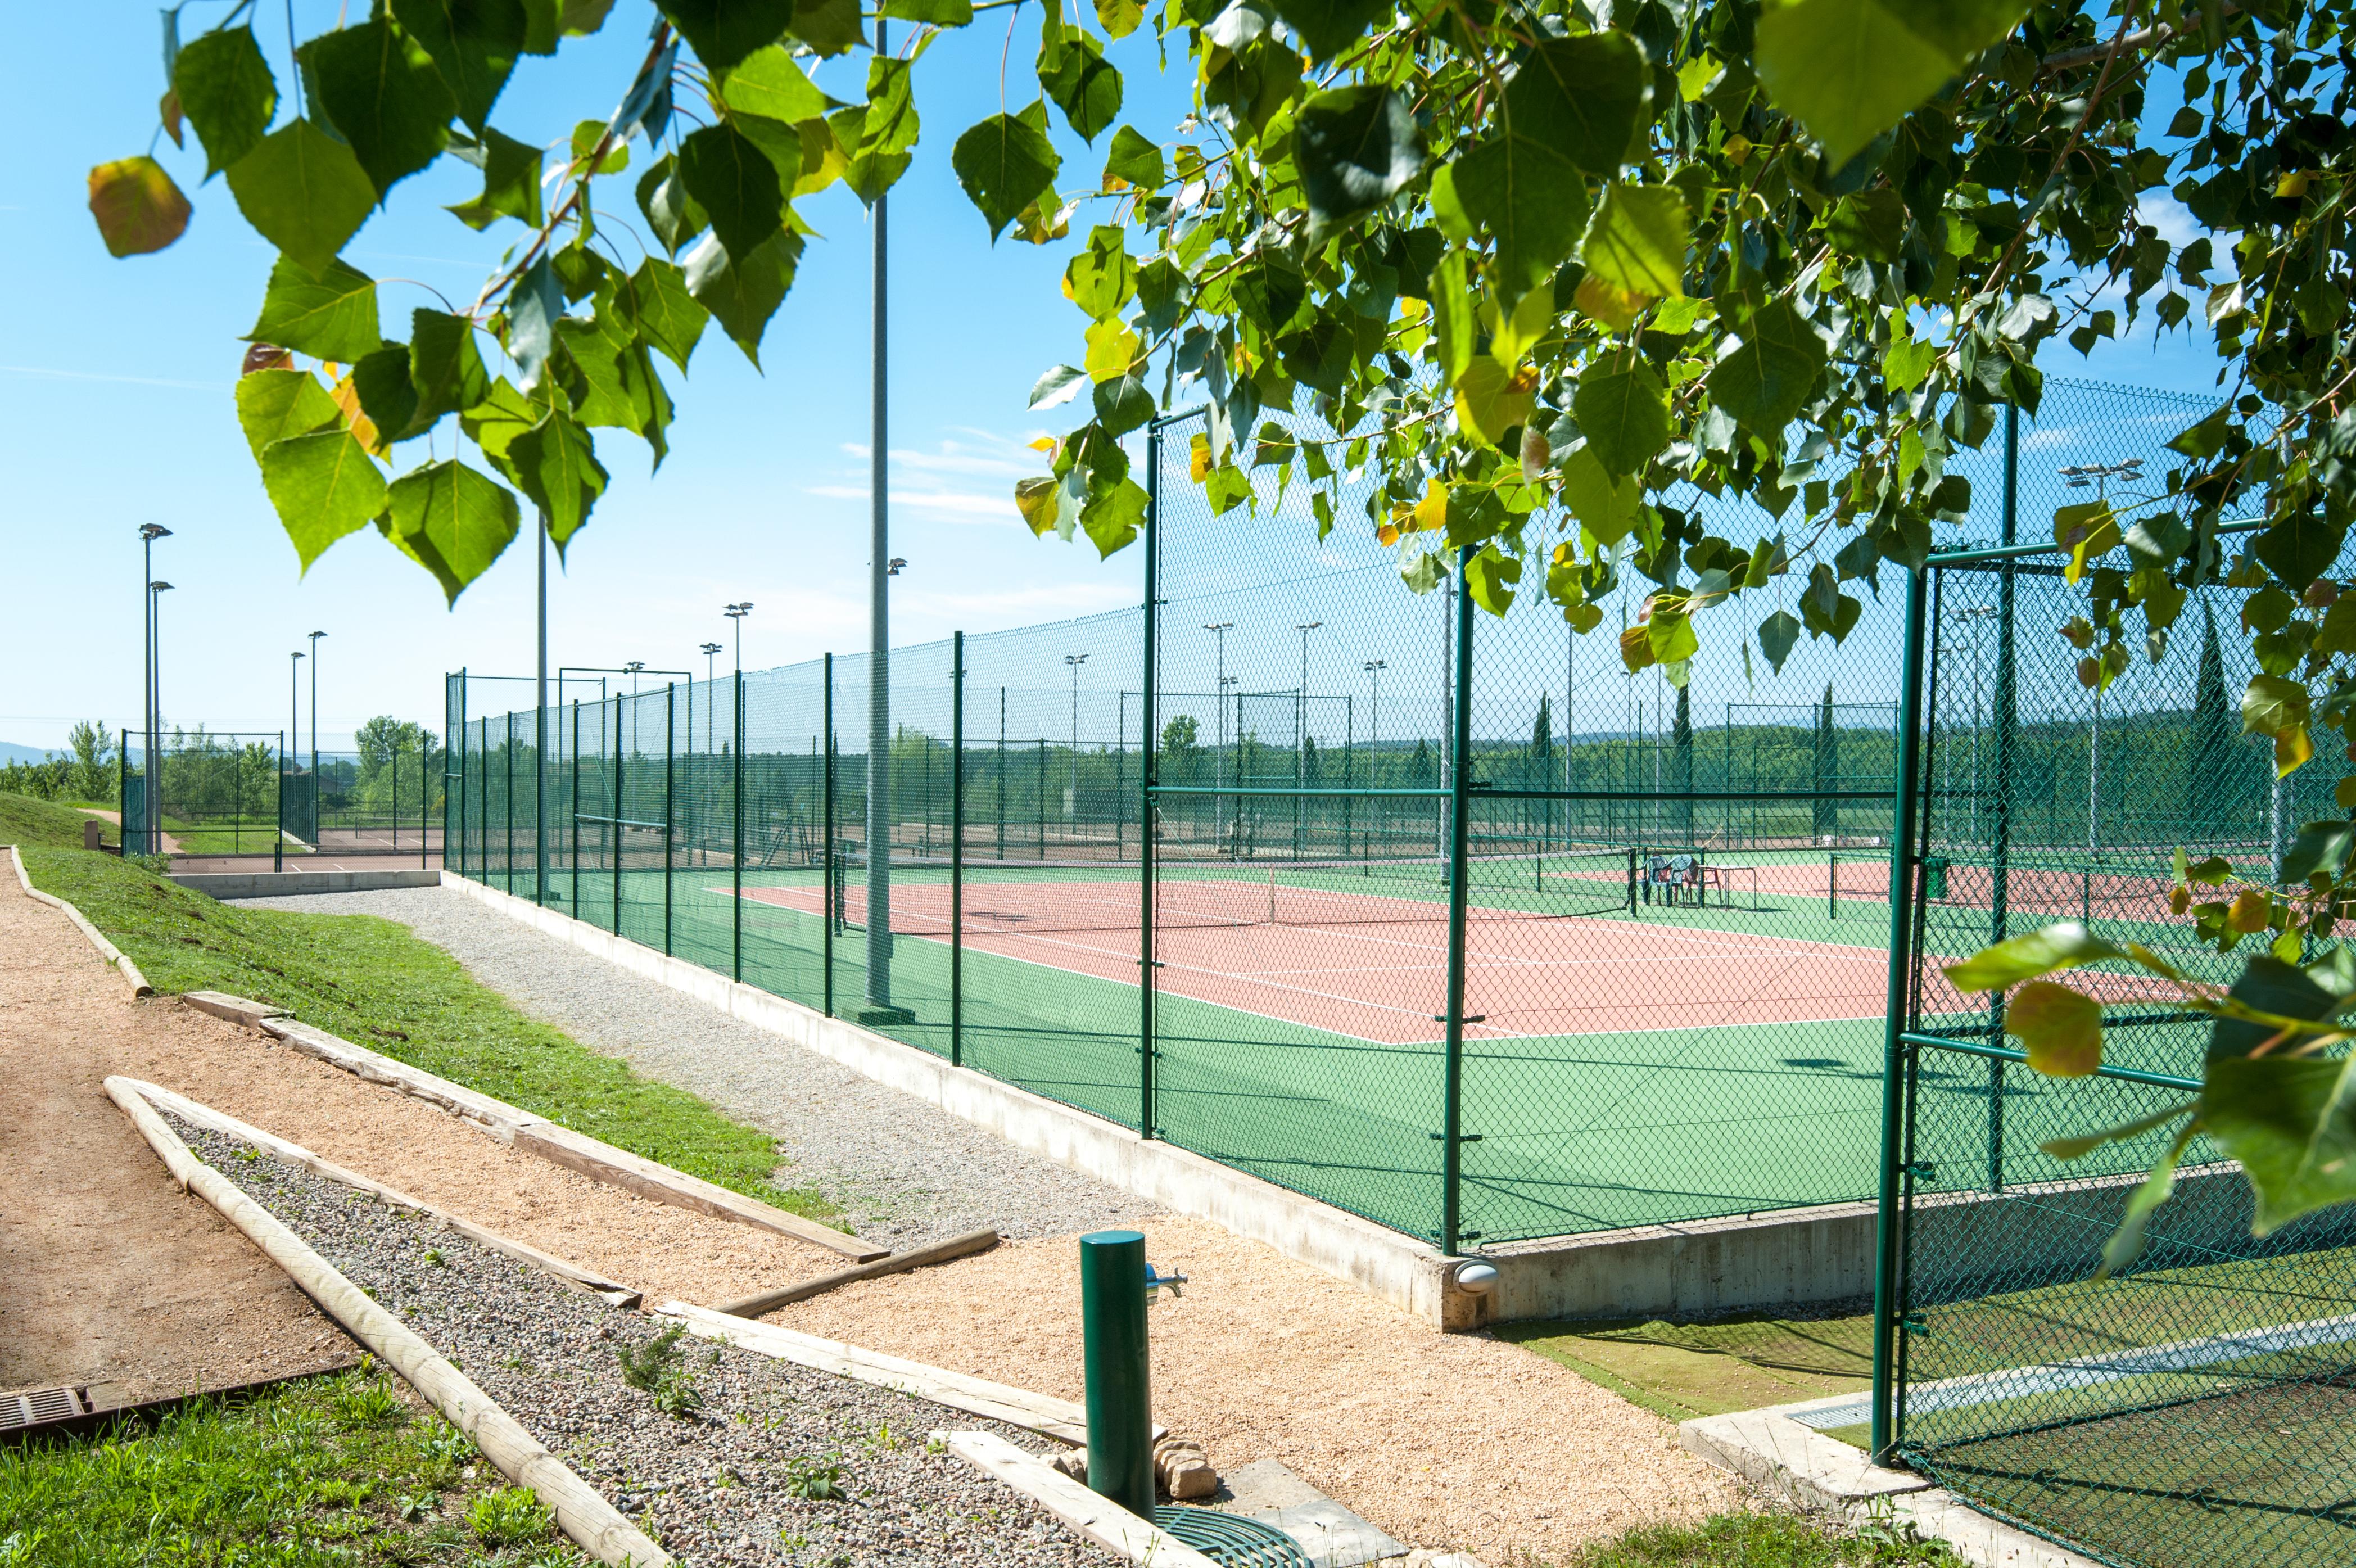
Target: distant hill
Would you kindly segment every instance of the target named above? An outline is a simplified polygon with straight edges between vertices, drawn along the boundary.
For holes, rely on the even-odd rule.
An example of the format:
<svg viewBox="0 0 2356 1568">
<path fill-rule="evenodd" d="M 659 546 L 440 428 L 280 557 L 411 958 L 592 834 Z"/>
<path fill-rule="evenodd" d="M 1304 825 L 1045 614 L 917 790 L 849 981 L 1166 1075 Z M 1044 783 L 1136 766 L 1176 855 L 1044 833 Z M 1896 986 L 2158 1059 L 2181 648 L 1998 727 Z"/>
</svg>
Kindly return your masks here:
<svg viewBox="0 0 2356 1568">
<path fill-rule="evenodd" d="M 16 762 L 36 763 L 44 760 L 49 752 L 44 749 L 0 741 L 0 763 Z"/>
</svg>

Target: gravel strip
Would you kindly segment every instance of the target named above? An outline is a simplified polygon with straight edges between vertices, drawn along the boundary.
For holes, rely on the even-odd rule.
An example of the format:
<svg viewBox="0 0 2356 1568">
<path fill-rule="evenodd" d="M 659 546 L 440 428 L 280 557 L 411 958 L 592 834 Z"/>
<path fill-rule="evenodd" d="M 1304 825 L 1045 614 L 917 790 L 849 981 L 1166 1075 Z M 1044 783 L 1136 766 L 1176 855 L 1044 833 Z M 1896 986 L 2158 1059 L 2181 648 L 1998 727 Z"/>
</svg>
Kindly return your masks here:
<svg viewBox="0 0 2356 1568">
<path fill-rule="evenodd" d="M 701 1396 L 692 1415 L 663 1414 L 654 1394 L 627 1386 L 616 1352 L 646 1347 L 664 1323 L 608 1306 L 421 1219 L 396 1219 L 374 1199 L 176 1121 L 181 1137 L 487 1391 L 513 1416 L 668 1549 L 696 1568 L 788 1563 L 849 1568 L 986 1563 L 1030 1568 L 1076 1568 L 1115 1561 L 1021 1496 L 927 1441 L 937 1428 L 988 1430 L 1035 1453 L 1055 1447 L 1034 1434 L 867 1385 L 691 1337 L 680 1341 L 676 1369 Z M 837 1473 L 841 1498 L 814 1501 L 798 1495 L 813 1474 Z"/>
<path fill-rule="evenodd" d="M 902 1250 L 991 1225 L 1014 1238 L 1062 1235 L 1134 1223 L 1162 1211 L 1154 1205 L 1005 1143 L 997 1136 L 789 1042 L 519 923 L 457 892 L 429 887 L 252 900 L 259 907 L 310 913 L 379 915 L 397 921 L 457 957 L 477 978 L 526 1012 L 647 1075 L 695 1093 L 730 1114 L 776 1137 L 792 1171 L 779 1184 L 816 1186 L 849 1217 L 849 1229 Z"/>
</svg>

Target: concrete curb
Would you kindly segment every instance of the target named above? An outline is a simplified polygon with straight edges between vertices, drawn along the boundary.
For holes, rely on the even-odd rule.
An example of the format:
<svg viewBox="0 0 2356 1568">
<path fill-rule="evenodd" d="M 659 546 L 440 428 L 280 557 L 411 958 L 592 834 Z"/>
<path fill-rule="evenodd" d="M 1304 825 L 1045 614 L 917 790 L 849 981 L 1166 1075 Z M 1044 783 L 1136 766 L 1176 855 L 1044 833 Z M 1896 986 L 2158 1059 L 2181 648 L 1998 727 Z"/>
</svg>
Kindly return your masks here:
<svg viewBox="0 0 2356 1568">
<path fill-rule="evenodd" d="M 8 847 L 17 877 L 25 892 L 35 900 L 62 910 L 91 941 L 107 963 L 115 968 L 130 985 L 134 1001 L 154 995 L 154 989 L 135 964 L 90 922 L 75 906 L 33 886 L 18 847 L 13 843 Z"/>
<path fill-rule="evenodd" d="M 373 870 L 295 870 L 273 872 L 170 873 L 171 881 L 221 901 L 266 897 L 371 891 L 439 885 L 440 873 L 435 869 L 413 867 Z"/>
<path fill-rule="evenodd" d="M 1454 1288 L 1454 1273 L 1466 1260 L 1447 1258 L 1427 1244 L 1163 1142 L 1144 1140 L 1134 1132 L 836 1018 L 445 871 L 442 884 L 532 927 L 976 1123 L 1016 1144 L 1177 1211 L 1214 1220 L 1447 1329 L 1472 1328 L 1484 1321 L 1488 1299 Z"/>
<path fill-rule="evenodd" d="M 1822 1434 L 1786 1413 L 1804 1406 L 1792 1405 L 1689 1420 L 1678 1425 L 1681 1446 L 1804 1509 L 1827 1513 L 1849 1524 L 1908 1524 L 1923 1536 L 1943 1540 L 1973 1568 L 2100 1568 L 2099 1563 L 1976 1510 L 1960 1498 L 1914 1474 L 1874 1466 L 1861 1450 Z"/>
</svg>

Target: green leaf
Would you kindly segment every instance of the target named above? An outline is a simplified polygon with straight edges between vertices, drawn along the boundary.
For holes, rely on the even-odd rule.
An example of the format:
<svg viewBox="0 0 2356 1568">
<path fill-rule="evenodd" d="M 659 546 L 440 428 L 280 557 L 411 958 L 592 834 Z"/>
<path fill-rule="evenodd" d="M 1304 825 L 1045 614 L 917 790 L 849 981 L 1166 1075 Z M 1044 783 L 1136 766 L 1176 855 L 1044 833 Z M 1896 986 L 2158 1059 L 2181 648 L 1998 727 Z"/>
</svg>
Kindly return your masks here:
<svg viewBox="0 0 2356 1568">
<path fill-rule="evenodd" d="M 396 544 L 436 575 L 451 603 L 497 559 L 519 532 L 519 510 L 514 494 L 475 469 L 452 458 L 414 468 L 391 484 L 387 533 Z"/>
<path fill-rule="evenodd" d="M 1096 382 L 1092 389 L 1092 402 L 1098 423 L 1108 435 L 1117 436 L 1144 426 L 1157 412 L 1154 395 L 1137 374 L 1130 373 Z"/>
<path fill-rule="evenodd" d="M 561 411 L 551 410 L 541 423 L 513 436 L 506 450 L 504 470 L 547 520 L 550 537 L 562 555 L 572 536 L 587 522 L 591 510 L 606 487 L 609 476 L 596 459 L 593 439 L 585 429 Z"/>
<path fill-rule="evenodd" d="M 708 69 L 723 71 L 766 47 L 776 43 L 797 19 L 794 0 L 658 0 L 658 9 L 671 22 Z"/>
<path fill-rule="evenodd" d="M 2148 1116 L 2091 1134 L 2046 1140 L 2039 1144 L 2041 1151 L 2062 1160 L 2075 1160 L 2107 1144 L 2130 1141 L 2156 1130 L 2198 1108 L 2198 1101 L 2186 1101 L 2164 1109 Z"/>
<path fill-rule="evenodd" d="M 2229 997 L 2255 1012 L 2317 1022 L 2329 1016 L 2339 1005 L 2339 998 L 2296 965 L 2272 956 L 2263 955 L 2252 958 L 2228 991 Z M 2213 1019 L 2208 1052 L 2210 1061 L 2245 1057 L 2276 1036 L 2276 1026 L 2220 1015 Z"/>
<path fill-rule="evenodd" d="M 970 24 L 973 13 L 971 0 L 885 0 L 880 13 L 887 17 L 927 24 L 943 27 L 961 27 Z"/>
<path fill-rule="evenodd" d="M 1652 458 L 1667 446 L 1670 429 L 1665 389 L 1650 361 L 1631 349 L 1601 359 L 1580 378 L 1573 404 L 1574 416 L 1599 460 L 1614 476 L 1640 474 Z"/>
<path fill-rule="evenodd" d="M 2065 580 L 2073 585 L 2080 581 L 2089 564 L 2117 546 L 2122 541 L 2115 516 L 2105 500 L 2060 506 L 2053 516 L 2053 536 L 2056 543 L 2070 549 L 2070 559 L 2064 569 Z"/>
<path fill-rule="evenodd" d="M 2288 884 L 2305 882 L 2315 873 L 2323 872 L 2336 880 L 2348 866 L 2351 847 L 2356 847 L 2356 822 L 2338 819 L 2308 822 L 2301 826 L 2281 862 L 2281 879 Z"/>
<path fill-rule="evenodd" d="M 819 89 L 785 47 L 771 44 L 751 54 L 727 71 L 721 84 L 721 99 L 729 110 L 788 124 L 821 116 L 840 105 Z"/>
<path fill-rule="evenodd" d="M 245 336 L 251 341 L 272 344 L 323 360 L 349 365 L 380 348 L 382 340 L 374 280 L 340 261 L 334 261 L 317 276 L 284 255 L 273 264 L 258 320 Z"/>
<path fill-rule="evenodd" d="M 340 420 L 340 412 L 332 396 L 308 371 L 273 368 L 242 375 L 236 383 L 235 399 L 240 424 L 258 464 L 271 443 L 292 436 L 311 434 Z"/>
<path fill-rule="evenodd" d="M 1136 293 L 1138 269 L 1125 249 L 1126 229 L 1113 225 L 1099 225 L 1090 231 L 1087 244 L 1067 265 L 1065 274 L 1064 294 L 1093 320 L 1101 321 L 1116 316 Z"/>
<path fill-rule="evenodd" d="M 802 242 L 799 235 L 782 231 L 741 262 L 732 259 L 715 237 L 707 239 L 687 260 L 684 275 L 690 295 L 708 310 L 757 369 L 759 362 L 759 349 L 766 325 L 790 289 Z"/>
<path fill-rule="evenodd" d="M 1581 242 L 1580 255 L 1589 277 L 1628 293 L 1651 298 L 1679 297 L 1688 241 L 1688 218 L 1684 196 L 1668 186 L 1633 186 L 1616 181 L 1608 186 Z"/>
<path fill-rule="evenodd" d="M 273 78 L 250 27 L 242 27 L 206 33 L 182 48 L 171 67 L 171 84 L 186 116 L 196 130 L 207 154 L 207 177 L 231 166 L 262 140 L 277 108 L 277 92 Z"/>
<path fill-rule="evenodd" d="M 96 166 L 88 177 L 89 206 L 110 253 L 117 258 L 153 252 L 169 246 L 185 231 L 190 212 L 189 203 L 162 166 L 151 157 L 138 156 Z"/>
<path fill-rule="evenodd" d="M 480 197 L 447 209 L 462 221 L 479 231 L 502 216 L 515 219 L 534 229 L 541 223 L 541 149 L 487 128 L 478 141 L 454 137 L 450 147 L 455 156 L 484 171 L 484 188 Z"/>
<path fill-rule="evenodd" d="M 2261 673 L 2252 676 L 2239 705 L 2244 734 L 2276 736 L 2306 726 L 2310 715 L 2310 693 L 2303 683 L 2286 677 Z"/>
<path fill-rule="evenodd" d="M 792 26 L 792 33 L 823 57 L 841 54 L 865 42 L 859 0 L 799 0 Z"/>
<path fill-rule="evenodd" d="M 1827 217 L 1824 226 L 1827 239 L 1842 252 L 1884 262 L 1898 261 L 1908 219 L 1903 199 L 1896 189 L 1884 186 L 1844 197 Z"/>
<path fill-rule="evenodd" d="M 1276 14 L 1301 37 L 1316 60 L 1328 60 L 1344 50 L 1366 30 L 1392 15 L 1391 0 L 1277 0 Z"/>
<path fill-rule="evenodd" d="M 1034 200 L 1052 196 L 1061 159 L 1042 130 L 1021 117 L 1001 113 L 975 124 L 960 135 L 952 152 L 952 166 L 965 191 L 984 217 L 993 240 Z"/>
<path fill-rule="evenodd" d="M 489 382 L 469 320 L 456 315 L 419 308 L 412 313 L 409 371 L 418 403 L 413 423 L 421 430 L 448 413 L 475 406 L 489 392 Z"/>
<path fill-rule="evenodd" d="M 843 177 L 867 206 L 894 184 L 911 163 L 911 151 L 919 135 L 919 119 L 912 93 L 912 75 L 908 62 L 888 58 L 871 61 L 868 103 L 858 112 L 860 131 L 855 146 L 846 142 L 851 156 Z"/>
<path fill-rule="evenodd" d="M 1081 389 L 1090 384 L 1090 379 L 1085 371 L 1059 363 L 1042 375 L 1034 384 L 1027 406 L 1033 409 L 1054 406 L 1068 401 Z"/>
<path fill-rule="evenodd" d="M 2201 1129 L 2197 1123 L 2183 1130 L 2129 1198 L 2119 1225 L 2104 1246 L 2103 1262 L 2094 1277 L 2104 1280 L 2132 1264 L 2142 1252 L 2149 1219 L 2172 1195 L 2175 1172 L 2187 1148 Z"/>
<path fill-rule="evenodd" d="M 733 257 L 749 256 L 778 233 L 786 205 L 776 166 L 760 147 L 726 124 L 699 129 L 685 139 L 679 151 L 680 174 L 689 192 L 708 215 L 713 233 Z"/>
<path fill-rule="evenodd" d="M 1460 380 L 1473 361 L 1476 339 L 1474 311 L 1476 294 L 1470 278 L 1470 259 L 1463 251 L 1451 251 L 1432 271 L 1430 296 L 1440 367 L 1444 381 L 1451 384 Z"/>
<path fill-rule="evenodd" d="M 1526 420 L 1535 403 L 1536 377 L 1531 371 L 1507 370 L 1484 354 L 1476 358 L 1457 381 L 1455 408 L 1463 432 L 1486 446 L 1496 446 L 1504 441 L 1506 432 Z"/>
<path fill-rule="evenodd" d="M 1074 30 L 1043 43 L 1037 61 L 1037 73 L 1043 92 L 1063 111 L 1073 130 L 1088 142 L 1119 116 L 1123 98 L 1123 82 L 1119 70 L 1102 59 L 1100 48 L 1092 36 Z"/>
<path fill-rule="evenodd" d="M 1938 5 L 1904 0 L 1770 0 L 1758 17 L 1754 65 L 1775 103 L 1798 118 L 1825 147 L 1827 164 L 1837 169 L 1954 77 L 1969 59 L 2007 35 L 2027 9 L 2026 0 L 1944 0 Z"/>
<path fill-rule="evenodd" d="M 2169 440 L 2166 445 L 2168 449 L 2199 460 L 2215 456 L 2222 447 L 2232 427 L 2232 409 L 2227 406 L 2222 406 Z"/>
<path fill-rule="evenodd" d="M 455 102 L 459 116 L 479 135 L 484 131 L 486 121 L 527 40 L 528 18 L 522 0 L 390 0 L 393 16 L 429 55 Z"/>
<path fill-rule="evenodd" d="M 1420 173 L 1425 155 L 1423 140 L 1407 96 L 1383 86 L 1362 84 L 1317 93 L 1299 108 L 1291 146 L 1311 216 L 1311 243 L 1388 201 Z M 1151 148 L 1157 169 L 1161 154 Z"/>
<path fill-rule="evenodd" d="M 380 202 L 395 183 L 432 163 L 446 145 L 448 122 L 456 112 L 456 102 L 428 54 L 415 39 L 386 20 L 378 19 L 317 35 L 298 52 L 320 110 L 348 144 Z"/>
<path fill-rule="evenodd" d="M 277 439 L 263 449 L 261 459 L 264 486 L 305 571 L 329 545 L 369 521 L 384 506 L 388 489 L 379 467 L 346 429 L 335 429 Z"/>
<path fill-rule="evenodd" d="M 1133 479 L 1125 478 L 1102 494 L 1091 497 L 1080 510 L 1079 521 L 1104 558 L 1132 542 L 1145 519 L 1149 504 L 1148 492 Z"/>
<path fill-rule="evenodd" d="M 1634 531 L 1642 510 L 1643 486 L 1636 480 L 1611 476 L 1593 452 L 1581 446 L 1562 461 L 1561 499 L 1580 526 L 1600 547 L 1614 546 Z"/>
<path fill-rule="evenodd" d="M 2301 591 L 2330 569 L 2346 538 L 2347 527 L 2311 511 L 2300 510 L 2283 516 L 2255 537 L 2251 547 L 2259 561 L 2276 575 L 2278 581 L 2293 592 Z"/>
<path fill-rule="evenodd" d="M 1465 563 L 1465 586 L 1475 604 L 1494 616 L 1502 618 L 1511 607 L 1523 564 L 1518 558 L 1501 554 L 1493 544 L 1474 553 Z"/>
<path fill-rule="evenodd" d="M 1524 58 L 1503 99 L 1502 121 L 1508 135 L 1549 148 L 1590 173 L 1610 177 L 1627 161 L 1637 132 L 1648 116 L 1652 95 L 1652 72 L 1636 40 L 1624 32 L 1607 30 L 1537 44 Z"/>
<path fill-rule="evenodd" d="M 410 358 L 407 345 L 391 342 L 359 360 L 351 368 L 351 382 L 363 413 L 379 434 L 373 448 L 381 456 L 394 444 L 422 433 L 423 426 L 418 422 L 419 398 L 410 373 Z"/>
<path fill-rule="evenodd" d="M 564 303 L 550 256 L 544 252 L 527 267 L 511 290 L 509 300 L 506 349 L 517 367 L 520 389 L 528 393 L 539 385 L 555 341 L 555 326 L 563 317 Z"/>
<path fill-rule="evenodd" d="M 1507 134 L 1482 142 L 1433 175 L 1431 201 L 1444 226 L 1466 234 L 1477 226 L 1496 242 L 1489 275 L 1500 301 L 1509 311 L 1524 295 L 1547 279 L 1576 246 L 1589 214 L 1585 180 L 1574 165 L 1548 147 Z"/>
<path fill-rule="evenodd" d="M 1944 967 L 1948 980 L 1960 991 L 1966 993 L 2001 990 L 2028 980 L 2094 961 L 2129 957 L 2125 950 L 2094 936 L 2082 922 L 2064 922 L 1991 946 L 1962 962 Z"/>
<path fill-rule="evenodd" d="M 2088 1077 L 2101 1066 L 2103 1058 L 2102 1009 L 2098 1001 L 2065 985 L 2041 979 L 2021 983 L 2013 993 L 2004 1017 L 2005 1033 L 2021 1040 L 2030 1069 L 2043 1076 L 2068 1079 Z"/>
<path fill-rule="evenodd" d="M 708 216 L 690 193 L 679 175 L 675 159 L 667 153 L 648 168 L 637 186 L 637 201 L 651 228 L 669 252 L 675 254 L 685 243 L 710 225 Z"/>
<path fill-rule="evenodd" d="M 675 264 L 655 256 L 644 260 L 617 296 L 637 335 L 684 371 L 709 318 L 709 312 L 690 294 L 684 272 Z"/>
<path fill-rule="evenodd" d="M 1801 622 L 1788 611 L 1780 609 L 1760 624 L 1757 633 L 1759 644 L 1773 672 L 1779 674 L 1795 644 L 1802 630 Z"/>
<path fill-rule="evenodd" d="M 358 231 L 376 202 L 378 193 L 349 146 L 306 119 L 297 119 L 271 134 L 227 172 L 227 180 L 244 218 L 266 241 L 316 275 L 325 274 L 345 242 Z"/>
<path fill-rule="evenodd" d="M 1143 19 L 1142 0 L 1096 0 L 1095 10 L 1100 24 L 1105 29 L 1108 38 L 1117 40 L 1135 30 Z"/>
<path fill-rule="evenodd" d="M 1117 179 L 1136 189 L 1150 192 L 1158 188 L 1167 178 L 1165 160 L 1160 146 L 1129 125 L 1122 125 L 1115 131 L 1104 173 L 1107 185 Z"/>
<path fill-rule="evenodd" d="M 1827 359 L 1823 342 L 1792 303 L 1779 299 L 1756 311 L 1743 329 L 1740 347 L 1719 360 L 1707 380 L 1711 401 L 1772 445 L 1807 402 Z"/>
<path fill-rule="evenodd" d="M 542 421 L 554 404 L 554 388 L 541 402 L 528 398 L 502 378 L 494 381 L 482 402 L 461 413 L 461 427 L 492 462 L 501 464 L 513 439 Z"/>
<path fill-rule="evenodd" d="M 2222 1151 L 2241 1162 L 2258 1195 L 2254 1232 L 2261 1238 L 2305 1214 L 2356 1197 L 2356 1058 L 2306 1059 L 2270 1056 L 2263 1058 L 2232 1057 L 2210 1061 L 2203 1098 L 2202 1122 Z"/>
</svg>

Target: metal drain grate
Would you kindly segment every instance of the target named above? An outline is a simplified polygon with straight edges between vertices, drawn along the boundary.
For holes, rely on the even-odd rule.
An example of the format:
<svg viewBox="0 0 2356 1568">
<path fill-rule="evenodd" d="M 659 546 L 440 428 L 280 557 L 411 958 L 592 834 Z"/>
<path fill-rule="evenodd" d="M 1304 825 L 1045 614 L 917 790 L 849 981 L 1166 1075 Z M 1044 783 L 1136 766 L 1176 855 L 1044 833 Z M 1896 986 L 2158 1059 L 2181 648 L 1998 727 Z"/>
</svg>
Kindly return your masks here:
<svg viewBox="0 0 2356 1568">
<path fill-rule="evenodd" d="M 1155 1525 L 1226 1568 L 1313 1568 L 1313 1563 L 1290 1535 L 1251 1518 L 1201 1508 L 1156 1506 L 1153 1516 Z"/>
<path fill-rule="evenodd" d="M 56 1422 L 71 1420 L 95 1412 L 85 1388 L 74 1387 L 56 1387 L 16 1391 L 0 1394 L 0 1432 L 8 1432 Z"/>
</svg>

